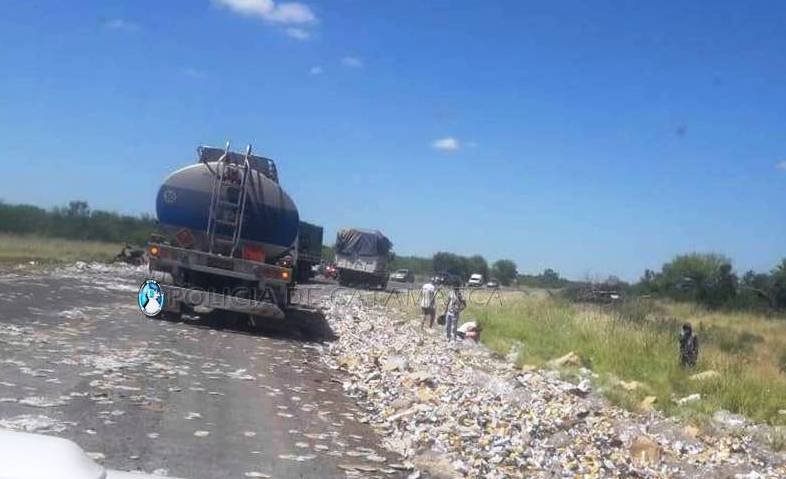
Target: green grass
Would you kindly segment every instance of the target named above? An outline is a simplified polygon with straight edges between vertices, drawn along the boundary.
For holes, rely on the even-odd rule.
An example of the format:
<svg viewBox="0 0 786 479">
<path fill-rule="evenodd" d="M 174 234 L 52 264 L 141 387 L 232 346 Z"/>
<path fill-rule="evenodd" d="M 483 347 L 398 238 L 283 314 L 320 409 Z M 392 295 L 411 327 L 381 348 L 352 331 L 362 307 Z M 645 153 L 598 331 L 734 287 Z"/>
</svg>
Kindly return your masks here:
<svg viewBox="0 0 786 479">
<path fill-rule="evenodd" d="M 686 416 L 700 420 L 718 409 L 727 409 L 756 420 L 776 424 L 786 424 L 786 416 L 777 414 L 779 409 L 786 409 L 786 374 L 781 363 L 786 356 L 786 320 L 772 319 L 748 313 L 719 313 L 684 304 L 654 303 L 628 304 L 613 308 L 577 306 L 548 297 L 519 295 L 505 295 L 502 302 L 493 302 L 487 305 L 471 304 L 463 317 L 477 319 L 483 326 L 482 341 L 495 351 L 505 355 L 513 343 L 519 341 L 524 344 L 516 362 L 539 365 L 572 351 L 576 352 L 589 368 L 600 375 L 596 385 L 615 403 L 633 409 L 645 395 L 658 396 L 657 407 L 668 414 Z M 679 324 L 690 321 L 698 331 L 701 347 L 699 363 L 695 369 L 686 371 L 678 365 L 677 338 Z M 691 374 L 711 369 L 721 373 L 720 379 L 701 382 L 688 380 Z M 677 406 L 671 399 L 692 393 L 701 393 L 702 400 L 687 406 Z M 628 381 L 635 380 L 645 384 L 643 388 L 630 392 L 615 384 L 617 379 Z"/>
<path fill-rule="evenodd" d="M 109 261 L 122 250 L 122 245 L 117 243 L 86 241 L 81 241 L 8 234 L 0 234 L 0 263 L 7 264 L 35 261 L 41 263 L 50 263 L 71 262 L 79 260 L 88 262 L 93 261 Z"/>
</svg>

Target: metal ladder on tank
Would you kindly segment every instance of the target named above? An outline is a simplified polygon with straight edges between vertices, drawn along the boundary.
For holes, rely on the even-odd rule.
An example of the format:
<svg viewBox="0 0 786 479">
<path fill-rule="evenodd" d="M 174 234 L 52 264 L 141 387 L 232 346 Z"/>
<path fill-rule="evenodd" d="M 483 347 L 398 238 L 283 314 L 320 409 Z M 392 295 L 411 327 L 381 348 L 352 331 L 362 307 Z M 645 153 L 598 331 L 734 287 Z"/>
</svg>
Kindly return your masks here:
<svg viewBox="0 0 786 479">
<path fill-rule="evenodd" d="M 247 146 L 242 164 L 235 160 L 229 151 L 230 145 L 228 141 L 224 153 L 216 162 L 216 169 L 213 181 L 207 228 L 207 237 L 210 253 L 227 255 L 233 257 L 240 241 L 247 198 L 247 184 L 250 168 L 249 157 L 251 153 L 251 145 Z M 231 237 L 230 241 L 222 237 Z"/>
</svg>

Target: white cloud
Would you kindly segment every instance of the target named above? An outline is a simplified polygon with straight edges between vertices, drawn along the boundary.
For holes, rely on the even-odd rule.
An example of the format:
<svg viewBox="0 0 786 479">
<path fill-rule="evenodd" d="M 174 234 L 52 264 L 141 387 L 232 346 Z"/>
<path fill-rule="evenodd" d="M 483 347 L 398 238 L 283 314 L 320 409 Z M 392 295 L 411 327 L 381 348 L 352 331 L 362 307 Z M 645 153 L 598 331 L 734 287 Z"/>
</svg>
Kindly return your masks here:
<svg viewBox="0 0 786 479">
<path fill-rule="evenodd" d="M 442 151 L 456 151 L 460 149 L 460 141 L 453 137 L 446 137 L 434 140 L 431 145 L 433 148 Z"/>
<path fill-rule="evenodd" d="M 127 20 L 117 18 L 106 21 L 103 25 L 104 28 L 110 30 L 131 32 L 139 30 L 139 25 L 135 23 L 131 22 Z"/>
<path fill-rule="evenodd" d="M 279 3 L 265 18 L 271 21 L 286 24 L 301 24 L 312 23 L 316 21 L 316 17 L 312 10 L 306 5 L 295 2 L 289 3 Z"/>
<path fill-rule="evenodd" d="M 786 160 L 782 160 L 775 165 L 777 169 L 786 171 Z"/>
<path fill-rule="evenodd" d="M 323 73 L 323 68 L 319 66 L 312 66 L 309 71 L 309 74 L 314 75 L 319 75 Z"/>
<path fill-rule="evenodd" d="M 352 56 L 347 56 L 341 59 L 342 65 L 352 68 L 359 68 L 363 67 L 363 62 L 360 58 Z"/>
<path fill-rule="evenodd" d="M 312 35 L 308 31 L 301 28 L 294 27 L 290 27 L 285 30 L 286 34 L 291 37 L 300 40 L 307 40 Z"/>
<path fill-rule="evenodd" d="M 317 18 L 309 6 L 298 2 L 281 2 L 277 3 L 273 0 L 213 0 L 218 4 L 226 6 L 231 10 L 244 15 L 257 16 L 262 18 L 270 22 L 282 24 L 307 24 L 316 22 Z"/>
</svg>

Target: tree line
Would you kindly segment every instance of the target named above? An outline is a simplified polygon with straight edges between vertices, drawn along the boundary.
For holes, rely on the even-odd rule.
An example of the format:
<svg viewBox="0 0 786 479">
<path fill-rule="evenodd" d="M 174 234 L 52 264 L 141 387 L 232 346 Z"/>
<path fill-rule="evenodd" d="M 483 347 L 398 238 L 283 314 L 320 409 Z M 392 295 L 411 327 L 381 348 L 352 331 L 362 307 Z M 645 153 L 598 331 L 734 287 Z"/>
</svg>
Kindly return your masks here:
<svg viewBox="0 0 786 479">
<path fill-rule="evenodd" d="M 98 210 L 91 210 L 86 201 L 72 201 L 66 206 L 53 208 L 49 210 L 29 205 L 11 205 L 0 202 L 0 232 L 62 238 L 68 239 L 113 242 L 127 242 L 135 244 L 145 244 L 155 227 L 155 220 L 148 215 L 133 216 Z"/>
<path fill-rule="evenodd" d="M 634 294 L 648 294 L 666 297 L 680 301 L 694 301 L 711 308 L 752 309 L 786 309 L 786 259 L 782 260 L 767 273 L 757 273 L 751 270 L 746 272 L 741 276 L 734 272 L 731 261 L 728 257 L 718 254 L 691 253 L 677 256 L 663 265 L 660 271 L 646 270 L 640 280 L 630 288 Z"/>
<path fill-rule="evenodd" d="M 691 253 L 676 256 L 657 271 L 647 269 L 639 281 L 630 285 L 615 280 L 615 287 L 633 295 L 649 295 L 669 298 L 679 301 L 694 301 L 711 308 L 762 309 L 786 310 L 786 258 L 766 273 L 748 271 L 738 276 L 729 257 L 712 253 Z M 0 202 L 0 232 L 71 239 L 144 244 L 155 229 L 156 221 L 149 215 L 133 216 L 91 209 L 86 201 L 72 201 L 63 207 L 56 207 L 48 210 L 30 205 L 13 205 Z M 490 265 L 482 255 L 464 256 L 444 251 L 435 253 L 432 257 L 402 256 L 393 255 L 391 269 L 406 268 L 418 275 L 429 276 L 436 273 L 451 273 L 466 281 L 472 273 L 481 273 L 485 279 L 495 278 L 506 286 L 515 283 L 525 286 L 554 289 L 583 284 L 562 278 L 553 268 L 536 275 L 518 274 L 515 262 L 502 258 Z M 323 257 L 327 262 L 334 259 L 332 248 L 326 244 L 323 248 Z"/>
<path fill-rule="evenodd" d="M 467 281 L 470 275 L 477 273 L 482 274 L 485 280 L 494 278 L 504 285 L 509 285 L 515 282 L 518 276 L 517 267 L 514 261 L 507 259 L 500 259 L 489 265 L 488 261 L 481 255 L 464 256 L 447 252 L 437 252 L 431 257 L 424 257 L 409 255 L 397 255 L 393 252 L 390 270 L 407 269 L 420 276 L 429 276 L 439 273 L 448 273 L 458 276 L 463 281 Z M 333 262 L 335 258 L 332 246 L 324 245 L 322 257 L 325 262 Z"/>
</svg>

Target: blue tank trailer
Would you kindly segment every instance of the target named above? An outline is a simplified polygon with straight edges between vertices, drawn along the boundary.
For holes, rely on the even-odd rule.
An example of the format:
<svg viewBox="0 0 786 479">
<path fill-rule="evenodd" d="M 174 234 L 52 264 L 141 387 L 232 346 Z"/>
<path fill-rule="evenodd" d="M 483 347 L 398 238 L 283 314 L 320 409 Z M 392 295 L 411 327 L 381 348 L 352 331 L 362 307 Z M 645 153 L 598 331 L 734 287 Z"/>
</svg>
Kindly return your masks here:
<svg viewBox="0 0 786 479">
<path fill-rule="evenodd" d="M 321 258 L 321 228 L 300 221 L 298 211 L 292 199 L 280 185 L 276 166 L 272 159 L 252 154 L 250 145 L 245 153 L 230 151 L 229 145 L 223 149 L 203 146 L 197 149 L 198 162 L 171 173 L 165 180 L 157 193 L 156 210 L 159 226 L 147 245 L 151 276 L 159 280 L 167 297 L 163 316 L 175 319 L 185 311 L 196 307 L 228 310 L 262 317 L 281 318 L 288 303 L 289 291 L 297 279 L 304 280 L 302 271 L 310 271 L 311 263 Z M 303 264 L 298 264 L 300 232 L 305 228 L 308 235 Z M 316 238 L 314 228 L 319 228 L 319 258 L 314 254 Z"/>
</svg>

